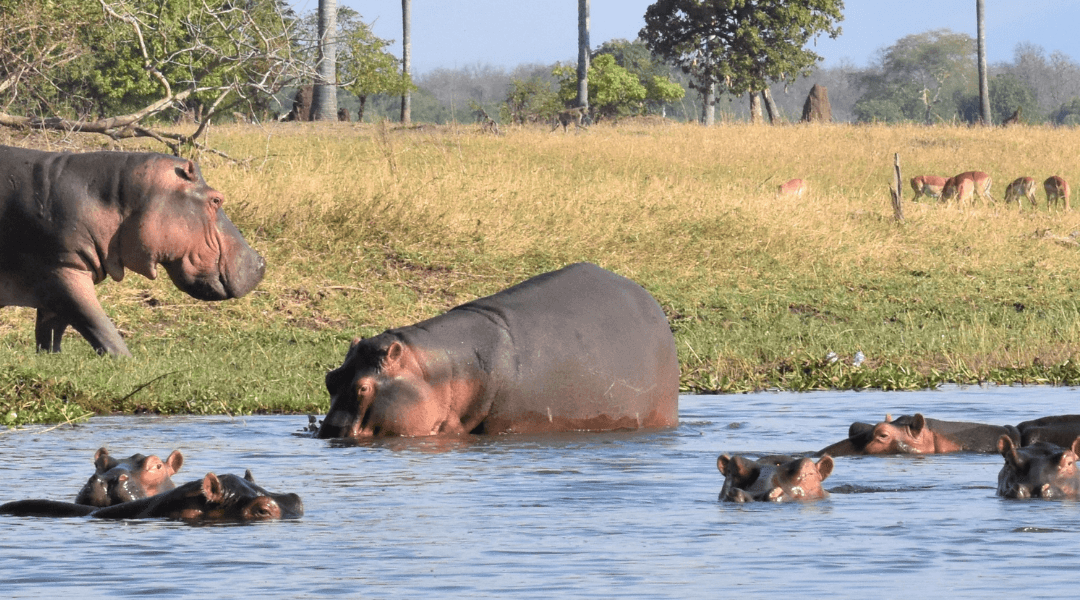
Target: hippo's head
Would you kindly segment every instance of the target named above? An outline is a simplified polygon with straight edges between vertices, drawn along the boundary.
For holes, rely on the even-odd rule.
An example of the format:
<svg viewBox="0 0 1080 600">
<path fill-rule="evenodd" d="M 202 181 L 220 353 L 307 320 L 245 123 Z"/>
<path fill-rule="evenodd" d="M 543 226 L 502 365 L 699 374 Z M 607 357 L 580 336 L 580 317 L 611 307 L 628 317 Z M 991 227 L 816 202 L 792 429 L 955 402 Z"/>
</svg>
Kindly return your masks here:
<svg viewBox="0 0 1080 600">
<path fill-rule="evenodd" d="M 265 269 L 265 260 L 249 246 L 239 231 L 222 210 L 224 196 L 205 182 L 198 167 L 194 162 L 163 155 L 151 155 L 135 169 L 124 191 L 127 212 L 118 237 L 122 265 L 151 279 L 157 277 L 156 265 L 162 264 L 177 288 L 200 300 L 222 300 L 240 297 L 252 290 L 262 279 Z M 113 276 L 123 271 L 114 267 Z"/>
<path fill-rule="evenodd" d="M 1068 449 L 1046 442 L 1041 442 L 1018 448 L 1008 435 L 1002 435 L 998 441 L 998 448 L 1005 461 L 998 477 L 998 495 L 1009 498 L 1080 499 L 1080 472 L 1076 465 L 1080 451 L 1080 438 L 1076 438 Z"/>
<path fill-rule="evenodd" d="M 328 373 L 326 377 L 326 386 L 331 398 L 330 408 L 317 433 L 317 438 L 362 438 L 376 436 L 423 436 L 436 434 L 446 431 L 447 422 L 456 419 L 449 406 L 444 406 L 439 390 L 426 382 L 417 352 L 388 332 L 376 337 L 353 341 L 342 366 Z"/>
<path fill-rule="evenodd" d="M 176 488 L 170 477 L 182 467 L 183 455 L 175 449 L 164 462 L 155 455 L 145 456 L 141 454 L 135 454 L 130 457 L 118 459 L 110 455 L 104 446 L 96 452 L 94 458 L 95 472 L 89 479 L 77 496 L 75 502 L 79 504 L 102 507 L 152 496 Z"/>
<path fill-rule="evenodd" d="M 271 493 L 255 483 L 249 469 L 243 478 L 229 474 L 218 476 L 208 472 L 201 481 L 191 482 L 169 494 L 177 496 L 177 501 L 162 506 L 168 510 L 167 514 L 154 515 L 193 521 L 242 521 L 271 520 L 300 517 L 304 514 L 303 503 L 296 493 L 281 494 Z M 184 487 L 193 489 L 179 494 Z"/>
<path fill-rule="evenodd" d="M 875 425 L 863 450 L 865 454 L 914 454 L 933 453 L 935 448 L 935 439 L 933 434 L 927 426 L 923 415 L 916 413 L 913 417 L 902 416 L 893 421 L 886 415 L 886 420 Z"/>
<path fill-rule="evenodd" d="M 745 502 L 752 501 L 769 501 L 776 502 L 812 500 L 827 497 L 828 493 L 820 485 L 833 472 L 834 460 L 826 453 L 816 464 L 809 458 L 793 458 L 785 456 L 772 456 L 753 461 L 740 456 L 730 457 L 722 454 L 718 459 L 717 468 L 725 475 L 725 481 L 720 496 L 721 501 Z"/>
</svg>

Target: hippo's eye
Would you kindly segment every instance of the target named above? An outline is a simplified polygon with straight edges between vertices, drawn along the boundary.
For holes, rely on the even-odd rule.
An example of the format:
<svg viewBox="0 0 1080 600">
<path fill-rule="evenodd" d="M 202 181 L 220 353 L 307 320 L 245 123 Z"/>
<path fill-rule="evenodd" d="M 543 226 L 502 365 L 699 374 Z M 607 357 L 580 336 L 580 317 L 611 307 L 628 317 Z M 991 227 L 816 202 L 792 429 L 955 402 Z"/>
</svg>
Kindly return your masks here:
<svg viewBox="0 0 1080 600">
<path fill-rule="evenodd" d="M 358 393 L 362 395 L 366 395 L 372 393 L 372 388 L 371 384 L 367 382 L 362 382 L 358 387 Z"/>
</svg>

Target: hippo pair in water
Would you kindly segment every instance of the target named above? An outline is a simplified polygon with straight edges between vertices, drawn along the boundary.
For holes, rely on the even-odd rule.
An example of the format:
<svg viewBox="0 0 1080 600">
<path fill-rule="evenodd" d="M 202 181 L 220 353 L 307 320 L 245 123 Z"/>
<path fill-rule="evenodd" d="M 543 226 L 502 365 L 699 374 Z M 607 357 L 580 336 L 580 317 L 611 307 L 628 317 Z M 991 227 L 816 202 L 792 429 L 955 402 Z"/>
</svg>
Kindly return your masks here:
<svg viewBox="0 0 1080 600">
<path fill-rule="evenodd" d="M 257 485 L 249 470 L 243 476 L 206 474 L 203 478 L 177 487 L 171 479 L 184 461 L 179 451 L 173 451 L 165 462 L 153 455 L 136 454 L 126 459 L 117 459 L 110 456 L 105 448 L 100 448 L 94 456 L 95 472 L 78 494 L 74 503 L 40 499 L 16 501 L 0 505 L 0 514 L 19 516 L 67 517 L 82 516 L 111 519 L 165 518 L 195 522 L 268 520 L 300 517 L 303 513 L 303 504 L 297 494 L 274 494 Z"/>
<path fill-rule="evenodd" d="M 86 516 L 105 519 L 128 519 L 161 518 L 193 522 L 273 520 L 287 518 L 297 518 L 303 515 L 303 504 L 297 494 L 274 494 L 257 485 L 248 470 L 243 477 L 227 474 L 219 476 L 209 472 L 200 480 L 192 481 L 157 495 L 100 508 L 81 504 L 46 500 L 22 500 L 0 505 L 0 513 L 16 516 L 34 516 L 67 517 Z"/>
</svg>

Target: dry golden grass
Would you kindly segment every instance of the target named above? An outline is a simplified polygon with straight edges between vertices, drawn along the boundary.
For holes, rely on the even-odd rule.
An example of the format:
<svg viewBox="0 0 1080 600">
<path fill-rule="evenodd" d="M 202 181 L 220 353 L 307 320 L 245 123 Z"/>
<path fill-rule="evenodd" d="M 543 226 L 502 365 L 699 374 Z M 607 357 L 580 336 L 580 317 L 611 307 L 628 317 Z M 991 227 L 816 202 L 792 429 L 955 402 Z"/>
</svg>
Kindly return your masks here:
<svg viewBox="0 0 1080 600">
<path fill-rule="evenodd" d="M 206 152 L 199 158 L 207 180 L 227 196 L 226 210 L 268 261 L 267 277 L 253 295 L 218 305 L 193 302 L 162 281 L 129 280 L 99 287 L 105 305 L 151 373 L 157 356 L 187 349 L 204 358 L 228 354 L 238 370 L 256 373 L 250 379 L 208 370 L 196 386 L 204 397 L 250 398 L 303 411 L 326 401 L 319 390 L 322 374 L 344 355 L 345 339 L 411 323 L 565 263 L 588 260 L 637 280 L 657 297 L 673 321 L 688 386 L 724 379 L 767 383 L 808 357 L 865 352 L 869 368 L 888 367 L 958 374 L 1062 363 L 1075 355 L 1080 334 L 1075 285 L 1080 279 L 1080 212 L 1048 211 L 1041 190 L 1039 210 L 1003 205 L 1004 186 L 1023 174 L 1041 181 L 1053 173 L 1080 183 L 1073 147 L 1080 145 L 1079 130 L 1030 127 L 995 129 L 943 127 L 690 125 L 634 120 L 567 133 L 540 128 L 504 128 L 501 136 L 482 134 L 477 127 L 293 123 L 213 127 L 207 142 L 244 161 L 238 165 Z M 993 175 L 996 204 L 964 207 L 912 202 L 908 178 L 922 174 L 950 175 L 980 169 Z M 0 311 L 0 338 L 12 359 L 30 353 L 31 310 Z M 899 153 L 904 171 L 905 225 L 894 223 L 888 194 L 894 153 Z M 116 379 L 96 365 L 92 386 L 122 397 L 139 381 L 138 375 Z M 804 178 L 811 188 L 802 198 L 777 196 L 777 185 L 793 178 Z M 33 364 L 48 376 L 71 365 L 40 356 Z M 275 399 L 274 385 L 301 397 Z M 310 349 L 281 351 L 282 340 Z M 247 358 L 232 355 L 251 345 Z"/>
</svg>

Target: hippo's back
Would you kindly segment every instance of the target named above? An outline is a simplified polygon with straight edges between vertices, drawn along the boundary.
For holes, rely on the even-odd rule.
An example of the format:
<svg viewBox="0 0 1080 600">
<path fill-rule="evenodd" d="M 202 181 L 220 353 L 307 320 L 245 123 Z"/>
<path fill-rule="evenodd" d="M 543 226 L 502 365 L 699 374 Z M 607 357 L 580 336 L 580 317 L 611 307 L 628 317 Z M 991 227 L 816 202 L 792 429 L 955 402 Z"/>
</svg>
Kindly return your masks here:
<svg viewBox="0 0 1080 600">
<path fill-rule="evenodd" d="M 485 432 L 513 432 L 661 428 L 677 426 L 679 371 L 675 342 L 662 308 L 646 290 L 630 280 L 592 264 L 578 263 L 528 280 L 499 293 L 456 307 L 453 311 L 472 311 L 483 315 L 505 329 L 509 342 L 492 358 L 494 398 L 483 428 Z"/>
</svg>

